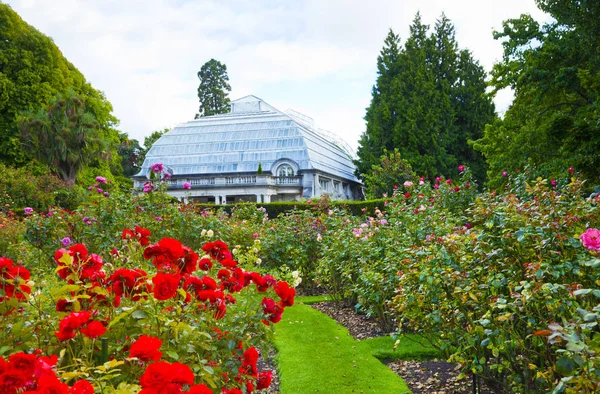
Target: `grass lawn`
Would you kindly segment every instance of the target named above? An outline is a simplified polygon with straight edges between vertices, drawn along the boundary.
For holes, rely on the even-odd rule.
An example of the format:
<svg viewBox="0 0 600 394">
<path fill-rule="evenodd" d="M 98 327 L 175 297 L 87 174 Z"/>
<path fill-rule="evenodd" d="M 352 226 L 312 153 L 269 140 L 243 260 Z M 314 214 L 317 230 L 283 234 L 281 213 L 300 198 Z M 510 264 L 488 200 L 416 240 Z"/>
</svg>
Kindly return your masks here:
<svg viewBox="0 0 600 394">
<path fill-rule="evenodd" d="M 428 345 L 426 341 L 420 335 L 414 334 L 405 334 L 398 338 L 400 342 L 394 351 L 394 345 L 396 341 L 390 336 L 367 339 L 360 342 L 363 346 L 367 347 L 373 356 L 381 360 L 419 360 L 440 357 L 439 352 L 434 348 Z"/>
<path fill-rule="evenodd" d="M 294 307 L 286 308 L 282 321 L 275 326 L 275 345 L 278 350 L 278 368 L 280 376 L 280 389 L 283 394 L 326 393 L 406 393 L 410 392 L 403 380 L 372 355 L 375 349 L 381 349 L 386 344 L 377 342 L 367 345 L 352 338 L 346 329 L 324 314 L 302 303 L 304 297 L 298 297 Z M 314 302 L 311 297 L 306 302 Z M 392 347 L 394 341 L 389 337 Z"/>
</svg>

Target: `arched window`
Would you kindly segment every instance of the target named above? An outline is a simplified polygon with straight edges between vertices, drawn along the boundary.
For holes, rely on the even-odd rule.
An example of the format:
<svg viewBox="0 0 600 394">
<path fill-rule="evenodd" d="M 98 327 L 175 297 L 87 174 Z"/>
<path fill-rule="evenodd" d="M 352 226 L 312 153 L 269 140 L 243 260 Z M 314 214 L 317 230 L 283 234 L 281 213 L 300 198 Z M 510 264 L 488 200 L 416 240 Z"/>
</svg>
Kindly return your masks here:
<svg viewBox="0 0 600 394">
<path fill-rule="evenodd" d="M 290 165 L 286 164 L 282 164 L 278 169 L 277 175 L 280 177 L 286 177 L 293 176 L 293 169 Z"/>
</svg>

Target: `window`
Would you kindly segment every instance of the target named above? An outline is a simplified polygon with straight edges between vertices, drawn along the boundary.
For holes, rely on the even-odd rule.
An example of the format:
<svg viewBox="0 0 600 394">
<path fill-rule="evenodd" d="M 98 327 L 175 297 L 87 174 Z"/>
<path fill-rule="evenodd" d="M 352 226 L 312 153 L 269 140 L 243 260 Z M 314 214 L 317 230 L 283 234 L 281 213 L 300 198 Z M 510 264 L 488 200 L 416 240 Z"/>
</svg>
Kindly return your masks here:
<svg viewBox="0 0 600 394">
<path fill-rule="evenodd" d="M 321 178 L 319 178 L 319 182 L 320 188 L 322 191 L 330 191 L 330 187 L 331 183 L 330 180 Z"/>
<path fill-rule="evenodd" d="M 293 169 L 290 165 L 286 164 L 282 164 L 278 169 L 277 175 L 280 177 L 286 177 L 293 176 Z"/>
</svg>

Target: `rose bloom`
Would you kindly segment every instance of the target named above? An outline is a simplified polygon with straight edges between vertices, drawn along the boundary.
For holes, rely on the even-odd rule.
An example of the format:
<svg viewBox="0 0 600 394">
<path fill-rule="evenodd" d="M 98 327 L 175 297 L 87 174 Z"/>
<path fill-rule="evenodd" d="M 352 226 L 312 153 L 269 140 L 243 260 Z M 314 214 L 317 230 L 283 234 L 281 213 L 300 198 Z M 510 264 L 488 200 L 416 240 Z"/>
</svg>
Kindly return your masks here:
<svg viewBox="0 0 600 394">
<path fill-rule="evenodd" d="M 589 250 L 600 251 L 600 230 L 594 228 L 590 228 L 579 237 L 584 247 Z"/>
<path fill-rule="evenodd" d="M 174 275 L 161 273 L 157 273 L 152 280 L 154 287 L 153 291 L 154 297 L 158 300 L 166 300 L 174 297 L 177 292 L 179 286 L 180 278 L 178 275 Z"/>
<path fill-rule="evenodd" d="M 153 172 L 158 173 L 163 171 L 164 169 L 164 167 L 162 163 L 155 163 L 150 167 Z"/>
<path fill-rule="evenodd" d="M 86 336 L 90 338 L 96 338 L 105 334 L 106 333 L 106 329 L 102 323 L 98 321 L 91 321 L 86 327 L 81 329 L 80 331 Z"/>
<path fill-rule="evenodd" d="M 159 338 L 143 335 L 141 335 L 132 345 L 130 349 L 129 357 L 135 357 L 142 361 L 146 362 L 152 360 L 157 361 L 161 358 L 162 354 L 159 350 L 163 342 Z"/>
<path fill-rule="evenodd" d="M 405 181 L 403 185 L 406 188 L 408 188 L 412 186 L 414 184 L 410 181 Z"/>
<path fill-rule="evenodd" d="M 33 208 L 29 207 L 25 207 L 27 208 L 24 208 L 24 213 L 29 215 L 29 214 L 33 213 Z"/>
<path fill-rule="evenodd" d="M 190 190 L 191 188 L 191 183 L 189 182 L 184 182 L 183 184 L 183 188 L 187 190 Z"/>
<path fill-rule="evenodd" d="M 96 178 L 96 182 L 104 184 L 108 183 L 107 182 L 106 178 L 101 176 L 97 176 Z"/>
</svg>

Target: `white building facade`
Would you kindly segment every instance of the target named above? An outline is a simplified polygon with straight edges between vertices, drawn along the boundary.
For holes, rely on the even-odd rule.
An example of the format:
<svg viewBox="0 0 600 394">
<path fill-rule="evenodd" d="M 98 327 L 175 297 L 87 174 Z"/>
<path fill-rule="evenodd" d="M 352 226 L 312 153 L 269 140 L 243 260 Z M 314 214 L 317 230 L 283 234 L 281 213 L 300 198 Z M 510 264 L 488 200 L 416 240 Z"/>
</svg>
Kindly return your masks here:
<svg viewBox="0 0 600 394">
<path fill-rule="evenodd" d="M 202 118 L 178 125 L 157 140 L 147 154 L 141 170 L 133 179 L 135 188 L 141 188 L 148 179 L 151 165 L 161 162 L 172 175 L 168 185 L 168 194 L 181 199 L 219 204 L 247 201 L 261 202 L 294 201 L 327 195 L 336 200 L 354 200 L 363 198 L 363 186 L 354 174 L 351 151 L 344 142 L 322 130 L 315 128 L 312 119 L 292 111 L 281 112 L 255 96 L 247 96 L 231 103 L 231 113 Z M 184 189 L 185 182 L 191 184 L 191 189 Z"/>
</svg>

